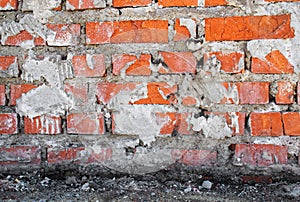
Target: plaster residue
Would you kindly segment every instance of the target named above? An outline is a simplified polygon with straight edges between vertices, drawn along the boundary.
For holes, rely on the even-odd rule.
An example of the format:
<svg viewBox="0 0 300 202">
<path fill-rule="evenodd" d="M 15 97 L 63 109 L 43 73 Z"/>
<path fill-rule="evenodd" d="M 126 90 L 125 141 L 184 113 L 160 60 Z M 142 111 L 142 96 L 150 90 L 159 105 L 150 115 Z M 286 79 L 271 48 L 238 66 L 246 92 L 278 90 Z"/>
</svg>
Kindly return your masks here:
<svg viewBox="0 0 300 202">
<path fill-rule="evenodd" d="M 2 25 L 1 34 L 1 43 L 4 45 L 8 37 L 18 35 L 21 31 L 25 30 L 29 32 L 32 36 L 39 37 L 43 38 L 46 41 L 54 41 L 55 39 L 56 32 L 53 31 L 48 29 L 45 25 L 41 24 L 33 15 L 27 14 L 29 15 L 25 15 L 19 22 L 12 21 L 8 23 L 6 22 L 5 21 Z M 30 40 L 27 40 L 21 44 L 23 48 L 29 49 L 33 47 L 34 47 L 34 39 Z"/>
<path fill-rule="evenodd" d="M 23 70 L 22 79 L 23 79 L 29 82 L 32 82 L 36 80 L 39 81 L 45 79 L 47 83 L 51 86 L 56 86 L 54 87 L 62 88 L 63 82 L 66 78 L 71 78 L 72 76 L 72 70 L 70 66 L 66 63 L 62 62 L 58 62 L 59 58 L 60 57 L 56 57 L 52 58 L 48 56 L 42 59 L 35 59 L 34 57 L 30 56 L 25 62 L 23 66 Z"/>
<path fill-rule="evenodd" d="M 23 3 L 22 9 L 23 11 L 27 11 L 32 10 L 35 18 L 39 20 L 40 22 L 45 23 L 47 22 L 47 18 L 48 18 L 54 15 L 54 12 L 51 10 L 58 7 L 61 5 L 61 0 L 46 0 L 48 1 L 42 0 L 24 0 Z"/>
<path fill-rule="evenodd" d="M 196 24 L 195 20 L 192 19 L 180 18 L 179 21 L 180 26 L 185 26 L 188 30 L 192 38 L 196 38 Z"/>
<path fill-rule="evenodd" d="M 202 116 L 197 118 L 193 117 L 191 118 L 190 123 L 194 126 L 191 128 L 195 131 L 202 131 L 204 136 L 207 138 L 222 139 L 223 139 L 226 137 L 231 137 L 232 132 L 230 128 L 228 126 L 225 118 L 220 116 L 211 116 L 207 118 L 206 118 Z"/>
<path fill-rule="evenodd" d="M 153 148 L 149 149 L 144 147 L 135 147 L 135 154 L 130 154 L 126 153 L 125 149 L 113 149 L 112 156 L 110 160 L 104 162 L 104 165 L 115 170 L 121 171 L 125 173 L 135 174 L 139 174 L 152 173 L 163 169 L 170 166 L 172 164 L 177 160 L 173 157 L 171 149 L 167 149 L 161 148 L 157 149 Z"/>
<path fill-rule="evenodd" d="M 237 90 L 235 86 L 229 86 L 228 90 L 224 86 L 222 82 L 217 81 L 214 77 L 210 77 L 198 79 L 194 79 L 188 76 L 186 76 L 179 90 L 179 93 L 182 97 L 191 96 L 197 99 L 198 99 L 197 104 L 197 106 L 212 106 L 212 105 L 220 103 L 224 98 L 229 99 L 229 98 L 233 100 L 233 101 L 237 103 L 238 101 L 238 95 Z"/>
<path fill-rule="evenodd" d="M 145 145 L 150 145 L 151 142 L 154 141 L 157 136 L 159 136 L 161 128 L 166 122 L 166 121 L 157 122 L 156 112 L 169 112 L 174 111 L 169 106 L 159 105 L 134 105 L 128 104 L 147 97 L 147 87 L 146 83 L 138 85 L 133 91 L 122 90 L 115 96 L 113 98 L 107 106 L 114 111 L 113 115 L 114 125 L 114 132 L 117 134 L 123 134 L 138 135 Z"/>
<path fill-rule="evenodd" d="M 23 116 L 27 116 L 31 118 L 47 114 L 52 115 L 64 115 L 66 110 L 72 107 L 72 102 L 63 91 L 56 87 L 51 87 L 44 85 L 39 87 L 32 90 L 25 94 L 19 99 L 17 99 L 17 105 L 16 109 L 17 113 Z"/>
</svg>

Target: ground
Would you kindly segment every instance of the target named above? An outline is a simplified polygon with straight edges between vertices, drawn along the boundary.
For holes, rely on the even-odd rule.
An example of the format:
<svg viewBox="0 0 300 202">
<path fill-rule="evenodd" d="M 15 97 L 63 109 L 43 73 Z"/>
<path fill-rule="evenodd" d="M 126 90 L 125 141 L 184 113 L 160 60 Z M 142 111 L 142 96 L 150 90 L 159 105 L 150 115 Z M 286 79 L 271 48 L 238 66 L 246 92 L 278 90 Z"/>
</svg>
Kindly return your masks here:
<svg viewBox="0 0 300 202">
<path fill-rule="evenodd" d="M 185 173 L 182 175 L 194 175 L 188 181 L 182 180 L 178 177 L 173 179 L 170 177 L 173 173 L 160 172 L 153 174 L 149 174 L 142 176 L 135 176 L 122 174 L 90 175 L 83 175 L 77 172 L 69 171 L 61 173 L 42 173 L 38 172 L 32 173 L 24 173 L 20 175 L 14 175 L 0 174 L 0 201 L 297 201 L 300 196 L 300 182 L 292 182 L 282 181 L 267 183 L 256 183 L 250 180 L 246 183 L 238 183 L 231 181 L 211 178 L 211 177 Z"/>
</svg>

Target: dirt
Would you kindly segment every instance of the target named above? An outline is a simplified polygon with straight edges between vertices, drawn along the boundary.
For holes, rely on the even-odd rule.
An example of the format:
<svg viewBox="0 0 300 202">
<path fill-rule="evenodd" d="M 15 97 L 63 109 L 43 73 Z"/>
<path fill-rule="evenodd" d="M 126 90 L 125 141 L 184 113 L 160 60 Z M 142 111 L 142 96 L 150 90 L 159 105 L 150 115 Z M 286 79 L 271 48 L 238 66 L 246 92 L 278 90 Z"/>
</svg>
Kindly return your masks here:
<svg viewBox="0 0 300 202">
<path fill-rule="evenodd" d="M 161 171 L 157 173 L 140 176 L 136 176 L 121 174 L 91 175 L 84 175 L 76 171 L 65 171 L 67 172 L 42 173 L 38 172 L 15 175 L 0 174 L 0 201 L 298 201 L 300 194 L 300 182 L 279 181 L 266 183 L 262 182 L 257 183 L 250 180 L 245 183 L 239 183 L 225 179 L 215 179 L 210 176 L 205 176 L 185 173 L 182 175 L 194 175 L 186 180 L 176 177 L 172 178 L 172 171 Z M 180 174 L 174 172 L 174 176 L 179 176 Z"/>
</svg>

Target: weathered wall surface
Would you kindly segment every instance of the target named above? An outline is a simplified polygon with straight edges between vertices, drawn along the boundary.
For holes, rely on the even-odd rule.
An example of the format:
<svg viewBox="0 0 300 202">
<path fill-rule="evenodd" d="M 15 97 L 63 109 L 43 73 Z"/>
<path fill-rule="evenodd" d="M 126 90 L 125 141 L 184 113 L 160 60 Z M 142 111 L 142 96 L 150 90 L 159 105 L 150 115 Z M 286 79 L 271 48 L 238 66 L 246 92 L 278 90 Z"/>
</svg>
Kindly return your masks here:
<svg viewBox="0 0 300 202">
<path fill-rule="evenodd" d="M 300 129 L 300 88 L 298 84 L 300 68 L 300 3 L 296 0 L 257 0 L 253 1 L 221 0 L 187 0 L 183 1 L 159 0 L 115 0 L 111 1 L 99 0 L 22 0 L 1 0 L 0 5 L 1 42 L 0 49 L 0 158 L 1 169 L 25 169 L 50 167 L 62 164 L 73 165 L 101 165 L 121 172 L 139 174 L 154 172 L 176 163 L 197 168 L 219 169 L 226 173 L 229 167 L 234 170 L 255 171 L 262 170 L 267 173 L 287 170 L 299 175 Z"/>
</svg>

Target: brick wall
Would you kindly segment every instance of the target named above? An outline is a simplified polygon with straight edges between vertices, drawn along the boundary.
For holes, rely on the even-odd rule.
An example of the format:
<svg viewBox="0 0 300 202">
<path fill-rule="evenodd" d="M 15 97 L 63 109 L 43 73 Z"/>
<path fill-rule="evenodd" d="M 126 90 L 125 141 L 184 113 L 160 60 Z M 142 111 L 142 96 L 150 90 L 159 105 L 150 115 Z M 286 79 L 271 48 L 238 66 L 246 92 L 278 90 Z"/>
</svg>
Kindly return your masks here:
<svg viewBox="0 0 300 202">
<path fill-rule="evenodd" d="M 297 0 L 262 0 L 248 1 L 226 0 L 187 0 L 183 1 L 159 0 L 111 0 L 60 0 L 52 1 L 30 0 L 1 0 L 0 5 L 1 42 L 0 47 L 0 165 L 6 167 L 24 167 L 66 164 L 85 165 L 104 165 L 121 172 L 144 173 L 156 171 L 176 163 L 194 167 L 244 167 L 248 169 L 269 168 L 270 173 L 279 168 L 292 167 L 299 170 L 300 136 L 300 86 L 298 82 L 300 69 L 300 5 Z"/>
</svg>

